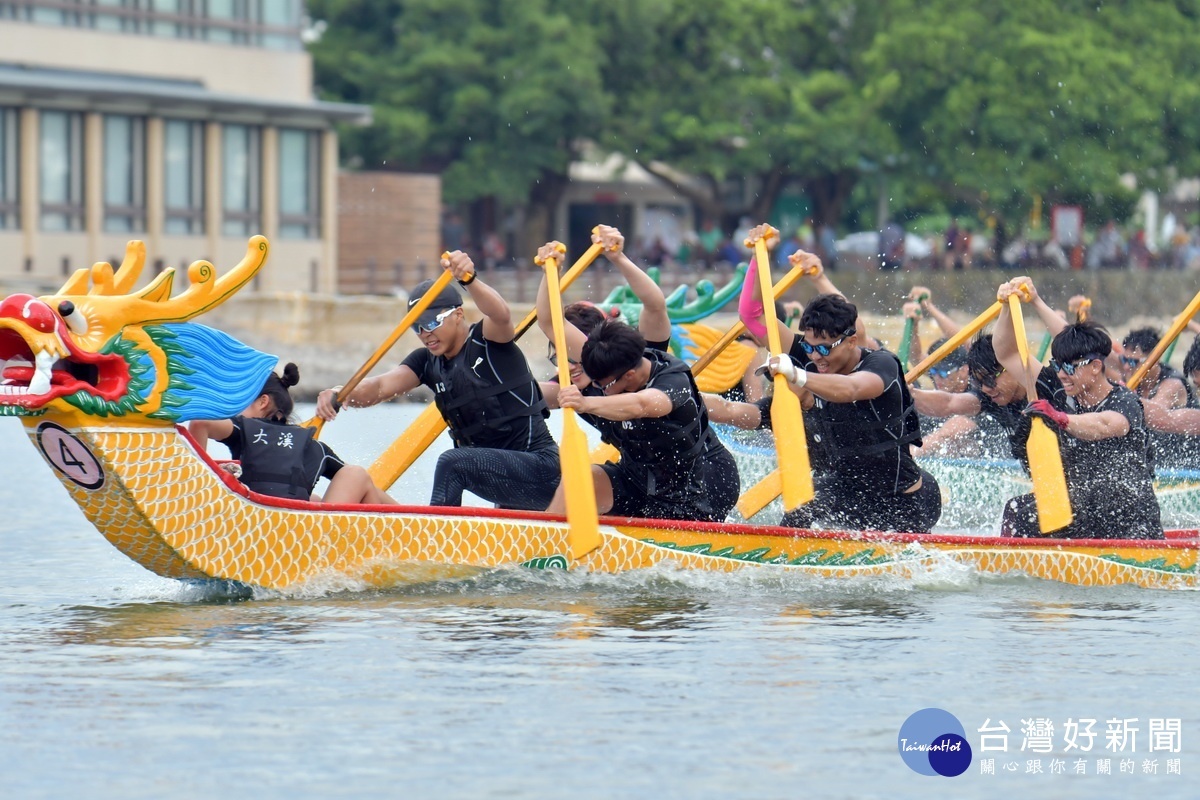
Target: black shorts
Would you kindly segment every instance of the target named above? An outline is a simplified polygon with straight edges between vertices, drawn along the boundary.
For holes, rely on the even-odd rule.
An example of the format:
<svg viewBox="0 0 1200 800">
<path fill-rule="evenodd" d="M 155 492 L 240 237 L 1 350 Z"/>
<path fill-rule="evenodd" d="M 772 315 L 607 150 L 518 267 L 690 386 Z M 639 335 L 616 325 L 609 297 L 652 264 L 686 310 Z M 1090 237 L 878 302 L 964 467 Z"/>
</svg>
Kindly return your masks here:
<svg viewBox="0 0 1200 800">
<path fill-rule="evenodd" d="M 609 477 L 612 488 L 614 502 L 610 514 L 617 516 L 639 517 L 655 519 L 708 520 L 711 516 L 700 477 L 700 462 L 696 462 L 694 478 L 686 484 L 650 494 L 646 475 L 643 471 L 630 469 L 622 462 L 607 462 L 601 467 Z"/>
<path fill-rule="evenodd" d="M 872 492 L 848 480 L 827 476 L 817 481 L 815 496 L 813 500 L 784 515 L 780 524 L 789 527 L 846 530 L 872 530 L 917 533 L 928 533 L 937 522 L 941 513 L 941 496 L 939 484 L 930 473 L 921 469 L 922 487 L 915 492 L 898 494 Z"/>
</svg>

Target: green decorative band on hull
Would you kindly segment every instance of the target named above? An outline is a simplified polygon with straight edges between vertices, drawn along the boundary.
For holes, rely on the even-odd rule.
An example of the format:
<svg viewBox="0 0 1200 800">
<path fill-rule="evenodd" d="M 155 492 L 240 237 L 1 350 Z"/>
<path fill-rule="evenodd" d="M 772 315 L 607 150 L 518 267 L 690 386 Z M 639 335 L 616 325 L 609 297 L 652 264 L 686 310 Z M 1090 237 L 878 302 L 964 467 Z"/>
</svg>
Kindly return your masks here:
<svg viewBox="0 0 1200 800">
<path fill-rule="evenodd" d="M 0 405 L 0 416 L 11 416 L 34 417 L 44 415 L 47 409 L 28 409 L 18 406 Z"/>
<path fill-rule="evenodd" d="M 1131 558 L 1123 558 L 1114 554 L 1103 554 L 1098 556 L 1101 560 L 1107 561 L 1125 566 L 1148 570 L 1156 572 L 1181 575 L 1197 575 L 1197 566 L 1200 562 L 1190 568 L 1167 563 L 1164 557 L 1155 558 L 1147 561 L 1141 561 Z"/>
<path fill-rule="evenodd" d="M 899 560 L 893 555 L 870 548 L 851 554 L 821 549 L 793 558 L 784 553 L 768 557 L 773 548 L 756 548 L 738 553 L 732 546 L 714 550 L 711 544 L 680 545 L 674 542 L 658 541 L 651 538 L 644 538 L 640 540 L 651 545 L 675 551 L 721 558 L 750 563 L 795 566 L 826 567 L 867 567 L 893 563 Z"/>
<path fill-rule="evenodd" d="M 568 563 L 566 557 L 561 555 L 535 558 L 522 563 L 520 566 L 535 569 L 555 569 L 568 570 Z"/>
</svg>

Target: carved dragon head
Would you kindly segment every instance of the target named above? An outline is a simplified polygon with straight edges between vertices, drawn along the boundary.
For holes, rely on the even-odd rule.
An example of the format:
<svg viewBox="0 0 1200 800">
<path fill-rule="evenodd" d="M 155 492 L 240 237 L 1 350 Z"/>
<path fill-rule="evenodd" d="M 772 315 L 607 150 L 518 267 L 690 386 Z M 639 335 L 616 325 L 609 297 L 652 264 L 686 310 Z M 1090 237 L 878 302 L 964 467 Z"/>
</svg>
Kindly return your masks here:
<svg viewBox="0 0 1200 800">
<path fill-rule="evenodd" d="M 219 278 L 211 263 L 199 260 L 188 267 L 189 287 L 177 297 L 171 297 L 175 271 L 166 269 L 141 291 L 132 291 L 147 259 L 142 241 L 130 241 L 122 264 L 115 272 L 108 262 L 77 271 L 55 295 L 38 297 L 15 293 L 0 303 L 0 416 L 62 415 L 83 424 L 94 424 L 97 418 L 118 418 L 120 423 L 167 424 L 189 420 L 224 418 L 240 412 L 256 398 L 277 359 L 245 346 L 225 333 L 187 321 L 221 304 L 250 281 L 267 260 L 267 239 L 257 235 L 248 242 L 246 255 L 238 265 Z"/>
</svg>

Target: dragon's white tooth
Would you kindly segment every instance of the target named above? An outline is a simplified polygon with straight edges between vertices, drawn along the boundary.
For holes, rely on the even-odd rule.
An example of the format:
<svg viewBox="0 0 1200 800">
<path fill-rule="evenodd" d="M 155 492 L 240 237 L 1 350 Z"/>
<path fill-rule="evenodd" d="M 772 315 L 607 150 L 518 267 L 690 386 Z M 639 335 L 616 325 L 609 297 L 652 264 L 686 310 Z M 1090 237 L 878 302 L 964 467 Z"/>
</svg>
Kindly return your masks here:
<svg viewBox="0 0 1200 800">
<path fill-rule="evenodd" d="M 34 375 L 31 380 L 28 389 L 29 394 L 40 395 L 48 393 L 51 387 L 51 369 L 56 359 L 53 353 L 46 351 L 41 351 L 36 354 L 36 367 Z"/>
</svg>

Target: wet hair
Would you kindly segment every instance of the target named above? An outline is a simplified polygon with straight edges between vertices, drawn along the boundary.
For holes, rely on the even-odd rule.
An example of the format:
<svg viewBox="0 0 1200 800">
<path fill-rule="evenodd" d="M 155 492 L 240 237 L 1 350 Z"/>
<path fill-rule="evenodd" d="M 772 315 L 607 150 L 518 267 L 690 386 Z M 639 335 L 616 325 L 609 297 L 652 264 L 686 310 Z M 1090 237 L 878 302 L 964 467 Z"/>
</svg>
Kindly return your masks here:
<svg viewBox="0 0 1200 800">
<path fill-rule="evenodd" d="M 989 376 L 998 375 L 1002 368 L 995 354 L 991 334 L 977 337 L 971 345 L 966 356 L 966 362 L 969 372 L 973 375 L 984 375 Z"/>
<path fill-rule="evenodd" d="M 951 351 L 940 360 L 940 367 L 944 370 L 954 370 L 968 363 L 967 353 L 966 349 L 960 346 Z M 934 352 L 948 341 L 948 337 L 942 337 L 931 344 L 928 351 L 930 353 Z"/>
<path fill-rule="evenodd" d="M 800 320 L 800 330 L 812 329 L 815 334 L 836 337 L 854 331 L 858 316 L 856 307 L 842 296 L 833 294 L 822 294 L 813 299 L 805 308 Z"/>
<path fill-rule="evenodd" d="M 1190 376 L 1191 373 L 1200 369 L 1200 336 L 1196 336 L 1183 361 L 1183 368 L 1185 375 Z"/>
<path fill-rule="evenodd" d="M 609 319 L 604 321 L 589 337 L 582 347 L 581 364 L 587 375 L 598 381 L 607 381 L 619 376 L 638 365 L 643 357 L 646 346 L 645 338 L 635 329 L 623 322 Z"/>
<path fill-rule="evenodd" d="M 1135 348 L 1139 349 L 1144 353 L 1149 353 L 1159 344 L 1161 337 L 1157 330 L 1151 328 L 1142 328 L 1132 331 L 1125 337 L 1122 344 L 1126 348 Z"/>
<path fill-rule="evenodd" d="M 1088 356 L 1106 357 L 1112 352 L 1112 340 L 1106 328 L 1089 320 L 1068 325 L 1054 337 L 1051 346 L 1051 353 L 1054 359 L 1060 363 L 1075 361 Z"/>
<path fill-rule="evenodd" d="M 568 304 L 563 311 L 564 319 L 573 325 L 586 336 L 590 336 L 607 318 L 606 314 L 594 304 L 585 301 Z"/>
<path fill-rule="evenodd" d="M 295 386 L 299 380 L 299 372 L 296 364 L 289 362 L 283 367 L 282 376 L 272 373 L 268 376 L 260 394 L 270 396 L 277 410 L 276 421 L 286 422 L 294 408 L 294 402 L 289 393 L 290 387 Z"/>
</svg>

